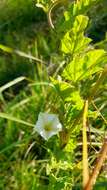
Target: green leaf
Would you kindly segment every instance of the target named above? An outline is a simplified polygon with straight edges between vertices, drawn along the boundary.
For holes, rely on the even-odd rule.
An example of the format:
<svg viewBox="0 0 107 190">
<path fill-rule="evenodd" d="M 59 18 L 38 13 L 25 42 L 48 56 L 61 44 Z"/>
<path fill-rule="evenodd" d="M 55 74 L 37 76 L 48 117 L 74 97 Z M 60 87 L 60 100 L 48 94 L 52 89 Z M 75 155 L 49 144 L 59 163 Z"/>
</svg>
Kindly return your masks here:
<svg viewBox="0 0 107 190">
<path fill-rule="evenodd" d="M 70 96 L 74 89 L 74 86 L 70 85 L 69 83 L 62 81 L 56 80 L 51 77 L 51 80 L 55 87 L 58 93 L 65 102 L 66 100 L 69 96 Z"/>
<path fill-rule="evenodd" d="M 78 56 L 74 57 L 73 61 L 70 62 L 66 67 L 63 72 L 63 77 L 68 80 L 70 80 L 74 82 L 76 82 L 80 80 L 86 79 L 93 74 L 101 70 L 102 70 L 101 64 L 102 62 L 103 56 L 105 55 L 105 51 L 103 50 L 92 50 L 88 52 L 87 53 L 80 56 Z"/>
<path fill-rule="evenodd" d="M 64 13 L 65 20 L 61 20 L 63 21 L 59 23 L 61 24 L 57 27 L 61 29 L 60 30 L 64 32 L 64 33 L 71 29 L 75 19 L 75 17 L 82 14 L 83 15 L 87 15 L 87 12 L 96 5 L 96 7 L 101 0 L 79 0 L 74 2 L 72 1 L 68 8 Z"/>
<path fill-rule="evenodd" d="M 74 24 L 73 28 L 74 32 L 79 33 L 84 31 L 84 28 L 85 30 L 88 24 L 88 20 L 89 20 L 87 16 L 80 15 L 78 16 L 77 16 L 75 21 Z"/>
<path fill-rule="evenodd" d="M 71 103 L 73 107 L 74 105 L 77 110 L 81 110 L 82 109 L 84 104 L 83 100 L 80 95 L 79 91 L 73 91 L 68 97 L 67 96 L 65 100 L 68 102 L 72 102 Z"/>
<path fill-rule="evenodd" d="M 73 86 L 69 83 L 63 81 L 59 81 L 54 79 L 51 77 L 51 80 L 55 86 L 56 89 L 61 98 L 65 101 L 63 102 L 70 102 L 72 105 L 73 107 L 74 105 L 77 110 L 81 110 L 83 106 L 83 100 L 80 95 L 79 91 L 76 91 L 74 87 L 75 86 Z"/>
<path fill-rule="evenodd" d="M 87 26 L 88 22 L 88 17 L 86 16 L 80 15 L 76 17 L 72 30 L 68 32 L 64 35 L 64 37 L 61 41 L 61 51 L 65 53 L 66 54 L 70 54 L 79 53 L 83 51 L 91 41 L 91 39 L 87 37 L 84 36 L 84 31 Z"/>
<path fill-rule="evenodd" d="M 97 3 L 99 3 L 100 0 L 79 0 L 78 2 L 71 5 L 70 10 L 72 11 L 69 11 L 70 15 L 71 16 L 69 17 L 74 16 L 81 14 L 81 13 L 85 15 L 89 8 L 91 8 L 91 6 Z"/>
</svg>

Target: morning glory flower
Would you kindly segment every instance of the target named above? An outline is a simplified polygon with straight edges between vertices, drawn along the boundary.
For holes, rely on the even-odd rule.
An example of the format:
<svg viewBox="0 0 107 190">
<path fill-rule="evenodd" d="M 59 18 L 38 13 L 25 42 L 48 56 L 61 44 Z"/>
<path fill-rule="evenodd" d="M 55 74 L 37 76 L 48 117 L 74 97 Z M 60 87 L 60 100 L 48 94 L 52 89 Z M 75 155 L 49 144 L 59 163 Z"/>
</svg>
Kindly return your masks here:
<svg viewBox="0 0 107 190">
<path fill-rule="evenodd" d="M 51 114 L 39 112 L 41 113 L 39 114 L 37 122 L 34 129 L 36 131 L 46 140 L 47 140 L 51 137 L 56 134 L 60 131 L 62 130 L 62 126 L 59 120 L 57 115 L 55 114 Z"/>
</svg>

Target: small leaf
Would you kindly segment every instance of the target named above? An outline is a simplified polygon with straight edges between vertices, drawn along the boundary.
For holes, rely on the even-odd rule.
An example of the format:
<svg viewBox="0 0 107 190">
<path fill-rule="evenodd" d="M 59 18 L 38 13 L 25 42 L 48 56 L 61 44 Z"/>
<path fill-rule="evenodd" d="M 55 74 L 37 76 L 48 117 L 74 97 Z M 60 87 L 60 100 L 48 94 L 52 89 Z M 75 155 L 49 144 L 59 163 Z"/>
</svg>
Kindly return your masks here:
<svg viewBox="0 0 107 190">
<path fill-rule="evenodd" d="M 79 32 L 79 33 L 83 31 L 84 31 L 84 28 L 85 30 L 88 24 L 88 20 L 89 20 L 87 16 L 79 15 L 78 17 L 77 15 L 75 22 L 74 23 L 74 27 L 73 25 L 74 32 L 77 32 L 75 33 Z"/>
</svg>

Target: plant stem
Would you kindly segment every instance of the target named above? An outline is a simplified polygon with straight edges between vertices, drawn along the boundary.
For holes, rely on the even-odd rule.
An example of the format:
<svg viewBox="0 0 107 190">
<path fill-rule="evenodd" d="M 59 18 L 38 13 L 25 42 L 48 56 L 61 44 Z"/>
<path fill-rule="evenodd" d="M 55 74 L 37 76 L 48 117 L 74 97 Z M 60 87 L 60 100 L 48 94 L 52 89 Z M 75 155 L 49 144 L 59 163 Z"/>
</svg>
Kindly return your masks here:
<svg viewBox="0 0 107 190">
<path fill-rule="evenodd" d="M 91 190 L 93 187 L 95 183 L 99 173 L 104 162 L 106 158 L 107 152 L 107 136 L 104 141 L 103 145 L 99 154 L 99 156 L 96 162 L 96 164 L 93 170 L 91 177 L 90 177 L 85 189 L 86 190 Z"/>
<path fill-rule="evenodd" d="M 86 100 L 84 105 L 83 118 L 83 188 L 84 190 L 88 182 L 89 178 L 89 174 L 88 161 L 88 153 L 87 138 L 87 116 L 88 112 L 87 114 L 88 110 L 88 101 Z"/>
</svg>

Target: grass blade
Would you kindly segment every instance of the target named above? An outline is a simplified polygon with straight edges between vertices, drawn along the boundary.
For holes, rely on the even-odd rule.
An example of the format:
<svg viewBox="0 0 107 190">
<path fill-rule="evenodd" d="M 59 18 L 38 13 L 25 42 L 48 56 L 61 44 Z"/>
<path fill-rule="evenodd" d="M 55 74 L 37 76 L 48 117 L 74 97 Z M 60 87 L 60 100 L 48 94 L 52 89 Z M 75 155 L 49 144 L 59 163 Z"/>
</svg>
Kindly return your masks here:
<svg viewBox="0 0 107 190">
<path fill-rule="evenodd" d="M 5 119 L 9 120 L 20 123 L 21 124 L 29 126 L 34 127 L 35 125 L 28 122 L 22 120 L 14 117 L 2 112 L 0 112 L 0 117 Z"/>
<path fill-rule="evenodd" d="M 0 93 L 1 93 L 8 88 L 26 79 L 24 76 L 20 76 L 22 77 L 19 77 L 11 81 L 0 87 Z"/>
</svg>

